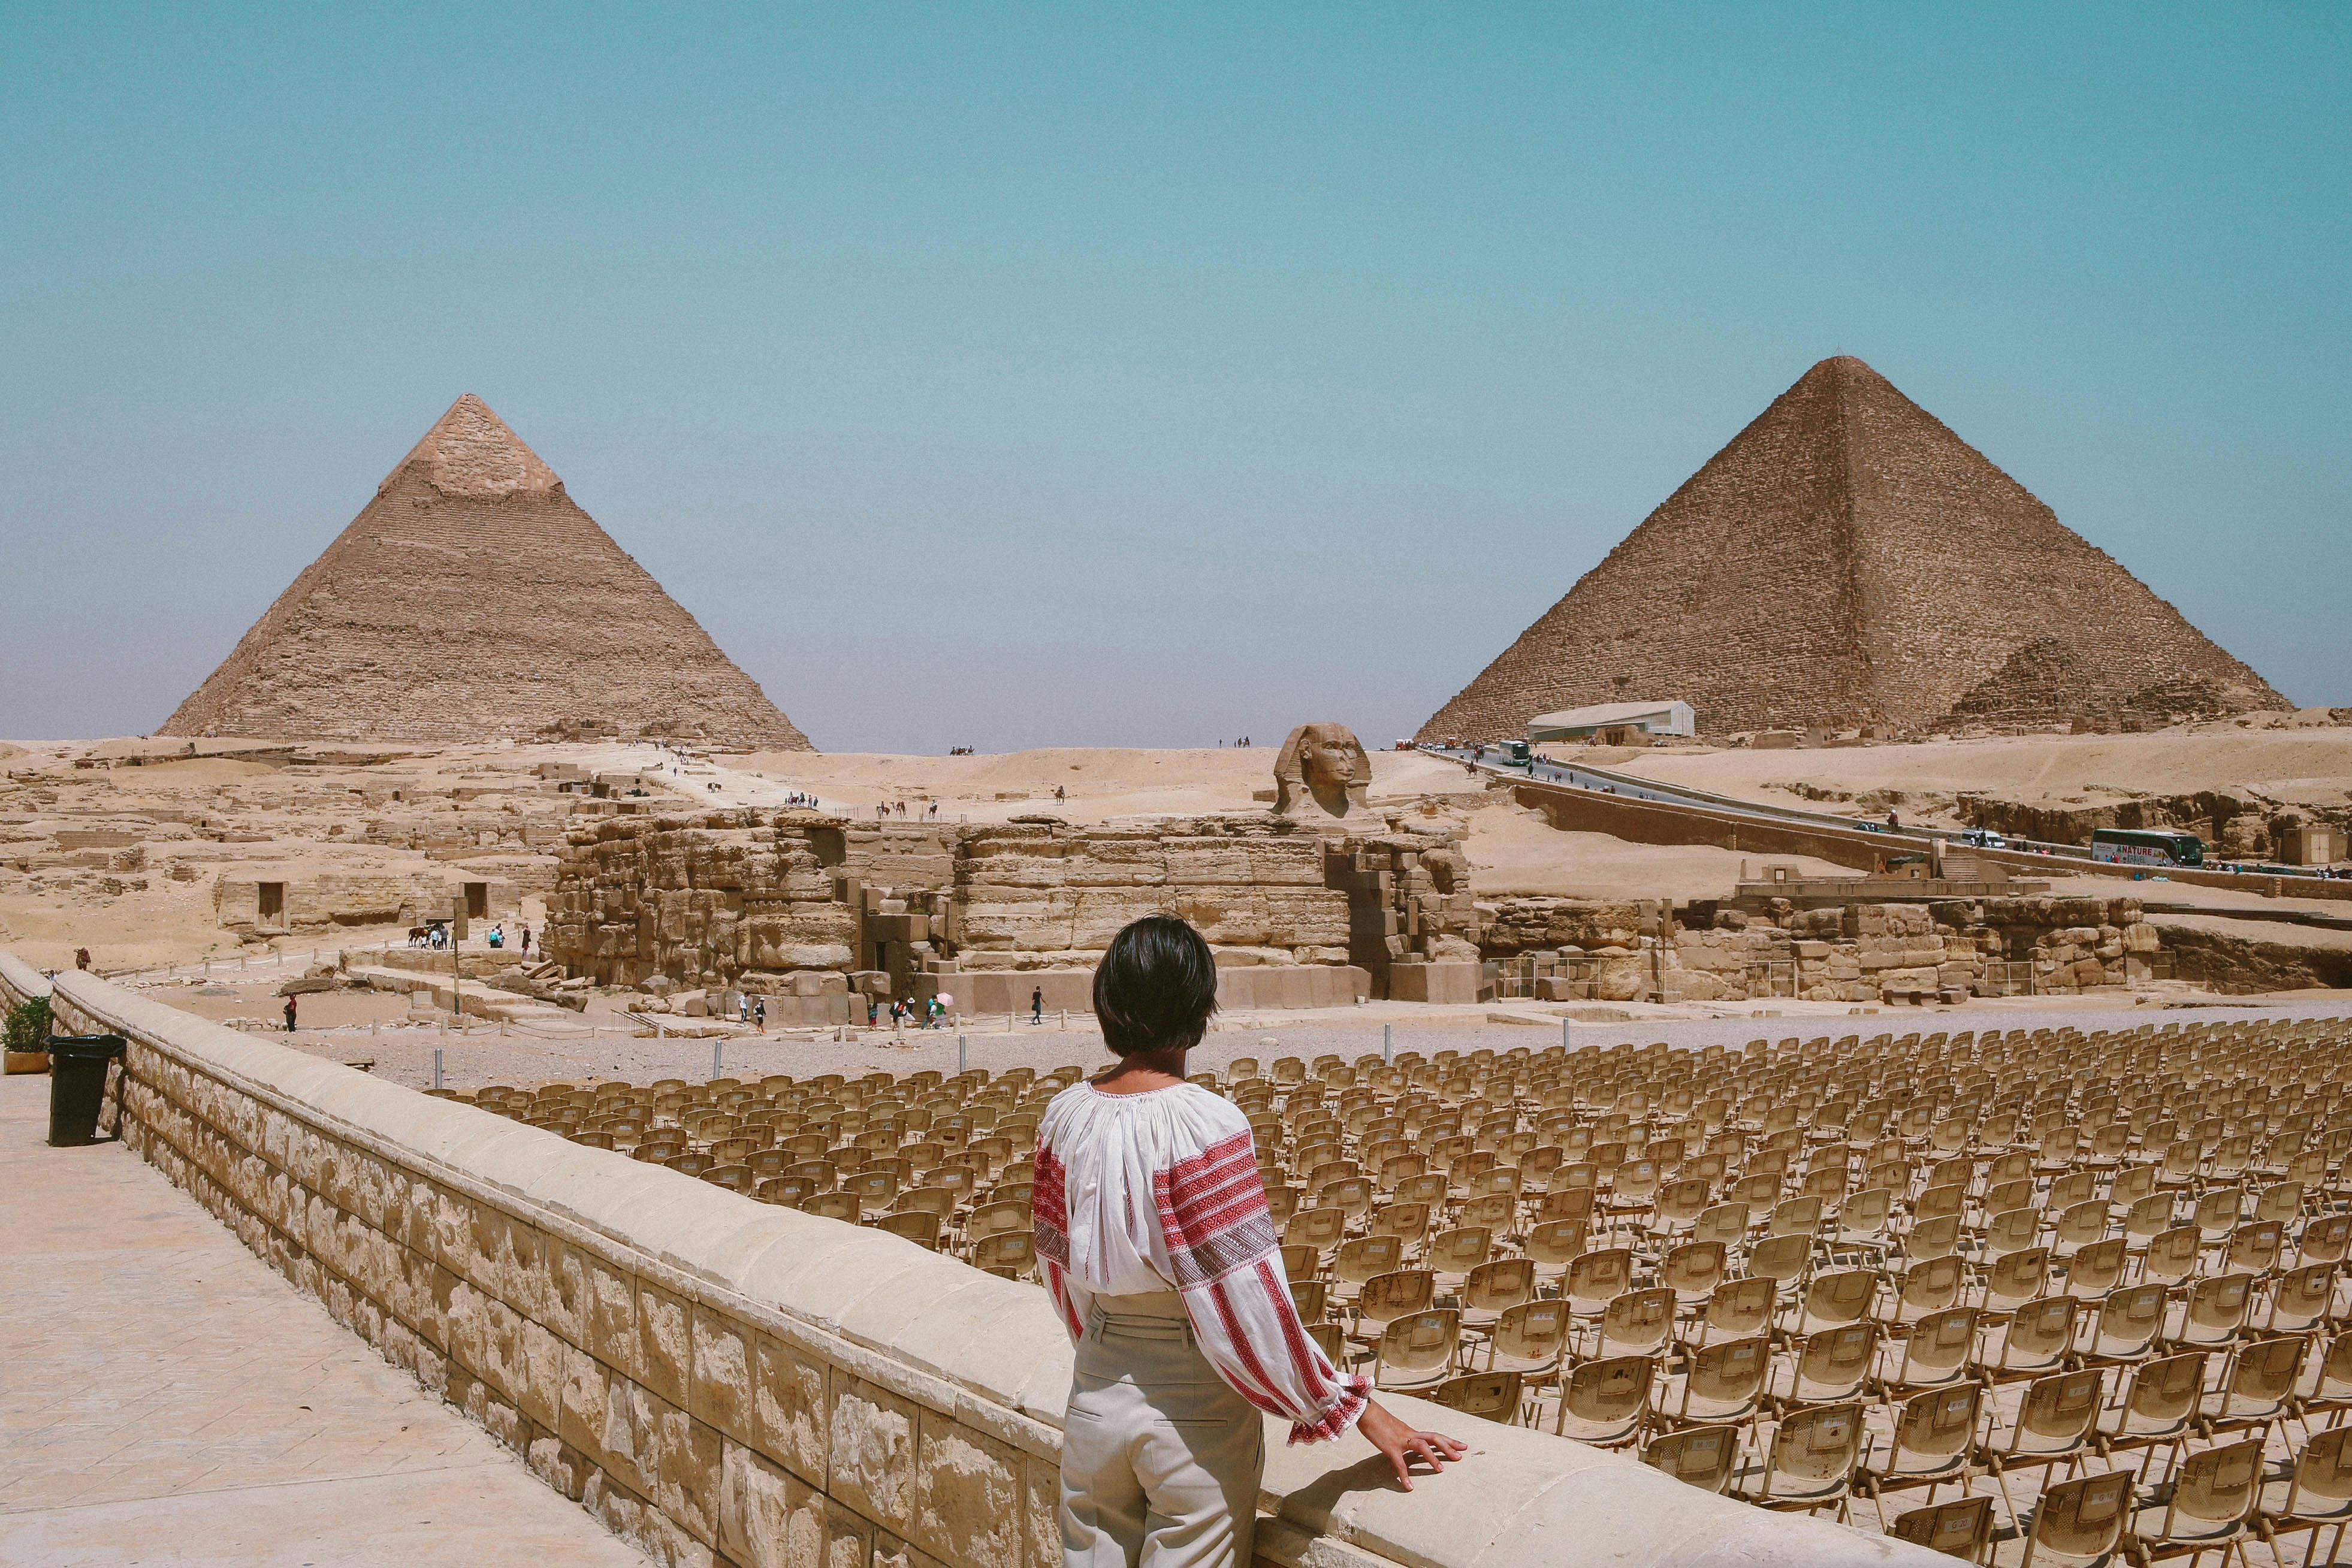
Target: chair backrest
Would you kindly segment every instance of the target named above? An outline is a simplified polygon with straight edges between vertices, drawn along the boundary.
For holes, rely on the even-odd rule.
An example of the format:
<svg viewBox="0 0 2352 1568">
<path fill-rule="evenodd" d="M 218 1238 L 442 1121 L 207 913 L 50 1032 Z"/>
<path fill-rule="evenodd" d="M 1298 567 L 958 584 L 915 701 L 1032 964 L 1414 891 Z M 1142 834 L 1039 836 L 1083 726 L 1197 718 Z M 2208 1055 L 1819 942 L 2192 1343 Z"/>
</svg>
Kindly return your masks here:
<svg viewBox="0 0 2352 1568">
<path fill-rule="evenodd" d="M 1964 1374 L 1974 1354 L 1979 1314 L 1975 1307 L 1955 1306 L 1917 1319 L 1905 1340 L 1898 1382 L 1910 1387 L 1929 1386 L 1950 1383 Z"/>
<path fill-rule="evenodd" d="M 875 1222 L 875 1228 L 892 1234 L 935 1250 L 938 1245 L 940 1221 L 938 1214 L 923 1210 L 905 1210 L 886 1215 Z"/>
<path fill-rule="evenodd" d="M 1819 1196 L 1804 1195 L 1785 1199 L 1774 1207 L 1768 1221 L 1768 1236 L 1774 1238 L 1810 1239 L 1821 1227 L 1822 1203 Z"/>
<path fill-rule="evenodd" d="M 2162 1328 L 2168 1295 L 2162 1284 L 2146 1283 L 2113 1290 L 2101 1299 L 2090 1354 L 2102 1359 L 2129 1359 L 2146 1353 Z"/>
<path fill-rule="evenodd" d="M 1659 1266 L 1659 1282 L 1685 1298 L 1695 1299 L 1711 1292 L 1723 1281 L 1727 1270 L 1727 1251 L 1722 1241 L 1688 1241 L 1667 1251 Z"/>
<path fill-rule="evenodd" d="M 1939 1312 L 1956 1303 L 1967 1278 L 1963 1262 L 1958 1256 L 1948 1255 L 1915 1263 L 1901 1275 L 1897 1298 L 1905 1312 L 1911 1314 Z"/>
<path fill-rule="evenodd" d="M 2348 1249 L 2352 1249 L 2352 1213 L 2316 1217 L 2305 1224 L 2298 1246 L 2298 1258 L 2305 1262 L 2336 1262 L 2344 1260 Z"/>
<path fill-rule="evenodd" d="M 1289 1280 L 1287 1283 L 1297 1314 L 1302 1322 L 1314 1322 L 1323 1320 L 1328 1313 L 1328 1284 L 1325 1281 L 1310 1278 Z"/>
<path fill-rule="evenodd" d="M 2289 1519 L 2302 1514 L 2338 1519 L 2352 1511 L 2352 1427 L 2336 1427 L 2314 1435 L 2294 1459 L 2290 1489 L 2281 1512 Z"/>
<path fill-rule="evenodd" d="M 2334 1294 L 2336 1265 L 2330 1262 L 2315 1262 L 2299 1267 L 2281 1276 L 2273 1287 L 2267 1327 L 2271 1332 L 2301 1333 L 2315 1328 L 2327 1317 Z"/>
<path fill-rule="evenodd" d="M 2053 1374 L 2032 1382 L 2019 1407 L 2009 1450 L 2011 1456 L 2063 1453 L 2077 1448 L 2091 1433 L 2099 1413 L 2105 1372 L 2093 1370 Z"/>
<path fill-rule="evenodd" d="M 2081 1477 L 2046 1489 L 2035 1508 L 2029 1536 L 2027 1563 L 2057 1559 L 2081 1565 L 2103 1564 L 2112 1560 L 2131 1514 L 2135 1477 L 2131 1471 L 2122 1470 Z"/>
<path fill-rule="evenodd" d="M 1428 1309 L 1434 1299 L 1434 1276 L 1427 1270 L 1400 1270 L 1377 1275 L 1364 1282 L 1356 1305 L 1360 1317 L 1366 1322 L 1384 1323 Z"/>
<path fill-rule="evenodd" d="M 1368 1234 L 1393 1237 L 1408 1244 L 1418 1242 L 1428 1233 L 1433 1210 L 1427 1202 L 1413 1201 L 1391 1203 L 1376 1210 L 1368 1220 Z"/>
<path fill-rule="evenodd" d="M 2145 1363 L 2136 1368 L 2123 1403 L 2126 1422 L 2123 1435 L 2169 1434 L 2182 1430 L 2200 1409 L 2209 1353 L 2198 1351 Z"/>
<path fill-rule="evenodd" d="M 2148 1239 L 2143 1260 L 2143 1278 L 2178 1285 L 2195 1272 L 2202 1245 L 2201 1233 L 2195 1225 L 2185 1225 L 2163 1230 Z"/>
<path fill-rule="evenodd" d="M 1841 1232 L 1849 1237 L 1872 1238 L 1884 1233 L 1892 1211 L 1895 1194 L 1885 1186 L 1874 1186 L 1857 1193 L 1842 1205 L 1837 1218 Z"/>
<path fill-rule="evenodd" d="M 1494 1327 L 1490 1339 L 1491 1354 L 1496 1362 L 1508 1361 L 1528 1370 L 1532 1365 L 1557 1363 L 1564 1342 L 1569 1320 L 1564 1305 L 1556 1300 L 1528 1301 L 1505 1310 Z"/>
<path fill-rule="evenodd" d="M 1029 1272 L 1034 1262 L 1034 1237 L 1028 1230 L 999 1232 L 983 1238 L 972 1244 L 971 1256 L 973 1265 L 992 1273 L 1018 1276 Z"/>
<path fill-rule="evenodd" d="M 1523 1246 L 1524 1253 L 1536 1261 L 1539 1269 L 1547 1272 L 1561 1271 L 1584 1250 L 1589 1234 L 1590 1222 L 1582 1218 L 1565 1218 L 1540 1221 L 1530 1228 Z"/>
<path fill-rule="evenodd" d="M 2040 1371 L 2062 1364 L 2072 1347 L 2078 1301 L 2074 1297 L 2062 1295 L 2038 1298 L 2017 1308 L 2008 1326 L 1996 1370 L 2003 1371 Z"/>
<path fill-rule="evenodd" d="M 1445 1380 L 1425 1396 L 1452 1410 L 1507 1425 L 1515 1423 L 1520 1412 L 1522 1391 L 1521 1375 L 1515 1371 L 1489 1372 L 1462 1375 Z"/>
<path fill-rule="evenodd" d="M 1984 1256 L 1987 1260 L 2034 1248 L 2042 1220 L 2042 1211 L 2030 1207 L 2018 1207 L 1994 1213 L 1988 1223 L 1982 1244 Z"/>
<path fill-rule="evenodd" d="M 1787 1415 L 1775 1432 L 1769 1453 L 1761 1497 L 1765 1500 L 1836 1498 L 1845 1491 L 1859 1457 L 1865 1430 L 1862 1406 L 1850 1402 L 1808 1407 Z"/>
<path fill-rule="evenodd" d="M 2211 1189 L 2199 1196 L 2194 1204 L 2192 1220 L 2209 1242 L 2218 1240 L 2237 1228 L 2244 1203 L 2245 1195 L 2243 1187 L 2231 1186 Z"/>
<path fill-rule="evenodd" d="M 1441 1273 L 1465 1275 L 1486 1260 L 1492 1249 L 1492 1231 L 1485 1226 L 1469 1225 L 1446 1231 L 1431 1239 L 1424 1253 L 1427 1266 Z"/>
<path fill-rule="evenodd" d="M 1983 1306 L 1990 1312 L 2011 1312 L 2040 1296 L 2047 1281 L 2049 1257 L 2047 1249 L 2032 1248 L 2006 1254 L 1995 1260 L 1986 1274 Z"/>
<path fill-rule="evenodd" d="M 1990 1494 L 1962 1497 L 1903 1512 L 1893 1521 L 1888 1531 L 1895 1538 L 1970 1563 L 1980 1562 L 1990 1542 L 1993 1523 L 1993 1499 Z"/>
<path fill-rule="evenodd" d="M 2109 1207 L 2104 1199 L 2087 1198 L 2063 1208 L 2053 1223 L 2053 1244 L 2076 1249 L 2105 1239 L 2109 1221 Z"/>
<path fill-rule="evenodd" d="M 1740 1339 L 1764 1333 L 1772 1321 L 1779 1298 L 1779 1281 L 1769 1276 L 1748 1276 L 1722 1283 L 1708 1296 L 1700 1320 L 1707 1339 Z"/>
<path fill-rule="evenodd" d="M 1957 1217 L 1962 1214 L 1965 1207 L 1967 1189 L 1965 1184 L 1949 1183 L 1939 1186 L 1930 1186 L 1915 1199 L 1912 1205 L 1912 1216 L 1915 1222 L 1950 1216 Z"/>
<path fill-rule="evenodd" d="M 1962 1218 L 1957 1212 L 1916 1220 L 1904 1239 L 1902 1249 L 1905 1256 L 1916 1263 L 1952 1256 L 1958 1246 Z"/>
<path fill-rule="evenodd" d="M 2284 1226 L 2281 1220 L 2252 1220 L 2232 1229 L 2221 1268 L 2230 1272 L 2268 1273 L 2277 1263 L 2284 1242 Z"/>
<path fill-rule="evenodd" d="M 1932 1390 L 1915 1396 L 1905 1403 L 1895 1423 L 1894 1449 L 1888 1470 L 1891 1475 L 1934 1473 L 1964 1463 L 1973 1446 L 1981 1416 L 1984 1390 L 1980 1385 L 1969 1383 L 1960 1386 Z"/>
<path fill-rule="evenodd" d="M 1471 1270 L 1461 1291 L 1462 1306 L 1467 1310 L 1499 1312 L 1534 1299 L 1538 1279 L 1533 1260 L 1522 1256 L 1490 1260 Z"/>
<path fill-rule="evenodd" d="M 1432 1308 L 1403 1314 L 1389 1321 L 1379 1341 L 1377 1380 L 1433 1379 L 1453 1364 L 1459 1340 L 1458 1315 L 1453 1308 Z"/>
<path fill-rule="evenodd" d="M 2303 1334 L 2284 1334 L 2263 1339 L 2240 1347 L 2232 1357 L 2226 1383 L 2229 1405 L 2222 1413 L 2226 1416 L 2267 1415 L 2274 1413 L 2295 1389 L 2308 1341 Z"/>
<path fill-rule="evenodd" d="M 1806 1287 L 1802 1301 L 1802 1319 L 1798 1333 L 1806 1333 L 1858 1322 L 1870 1313 L 1879 1281 L 1876 1271 L 1868 1270 L 1847 1270 L 1815 1275 Z"/>
<path fill-rule="evenodd" d="M 1605 1309 L 1606 1303 L 1631 1288 L 1633 1254 L 1630 1248 L 1614 1248 L 1582 1253 L 1570 1262 L 1561 1291 L 1574 1310 L 1588 1316 Z"/>
<path fill-rule="evenodd" d="M 1785 1282 L 1793 1281 L 1802 1277 L 1810 1266 L 1811 1252 L 1810 1234 L 1773 1235 L 1761 1241 L 1750 1251 L 1747 1268 L 1751 1274 L 1766 1276 Z"/>
<path fill-rule="evenodd" d="M 2232 1338 L 2243 1324 L 2251 1304 L 2253 1279 L 2249 1275 L 2241 1273 L 2209 1277 L 2196 1281 L 2189 1288 L 2181 1337 L 2186 1343 L 2219 1343 Z"/>
<path fill-rule="evenodd" d="M 1750 1207 L 1745 1203 L 1733 1201 L 1715 1205 L 1702 1211 L 1694 1222 L 1691 1239 L 1695 1241 L 1717 1241 L 1730 1247 L 1744 1240 L 1749 1225 Z"/>
<path fill-rule="evenodd" d="M 2123 1237 L 2114 1237 L 2086 1244 L 2076 1250 L 2068 1264 L 2064 1289 L 2067 1294 L 2086 1298 L 2102 1297 L 2119 1284 L 2128 1261 L 2127 1243 Z"/>
<path fill-rule="evenodd" d="M 1854 1323 L 1814 1333 L 1803 1341 L 1794 1368 L 1793 1400 L 1808 1402 L 1850 1398 L 1858 1395 L 1875 1361 L 1879 1327 L 1874 1322 Z"/>
<path fill-rule="evenodd" d="M 1643 1461 L 1705 1491 L 1721 1493 L 1733 1473 L 1738 1448 L 1737 1428 L 1724 1427 L 1696 1427 L 1654 1439 L 1643 1449 Z"/>
<path fill-rule="evenodd" d="M 1404 1261 L 1405 1249 L 1402 1240 L 1396 1236 L 1376 1234 L 1350 1239 L 1339 1246 L 1330 1263 L 1331 1278 L 1359 1286 L 1376 1277 L 1400 1269 Z"/>
<path fill-rule="evenodd" d="M 1588 1442 L 1612 1441 L 1634 1435 L 1647 1412 L 1656 1363 L 1651 1355 L 1635 1354 L 1603 1357 L 1580 1363 L 1570 1374 L 1562 1388 L 1561 1434 Z"/>
<path fill-rule="evenodd" d="M 2254 1509 L 2262 1488 L 2263 1440 L 2257 1437 L 2197 1452 L 2182 1461 L 2174 1474 L 2174 1488 L 2158 1541 L 2188 1536 L 2210 1536 L 2219 1527 L 2243 1521 Z"/>
<path fill-rule="evenodd" d="M 1290 1217 L 1283 1233 L 1285 1242 L 1309 1245 L 1325 1251 L 1337 1247 L 1343 1238 L 1347 1216 L 1338 1207 L 1320 1207 L 1301 1209 Z"/>
<path fill-rule="evenodd" d="M 1745 1420 L 1758 1406 L 1770 1362 L 1769 1339 L 1759 1335 L 1742 1339 L 1722 1341 L 1704 1346 L 1692 1354 L 1677 1420 L 1704 1422 Z"/>
<path fill-rule="evenodd" d="M 1626 1291 L 1611 1300 L 1601 1314 L 1600 1355 L 1606 1356 L 1614 1354 L 1654 1354 L 1663 1350 L 1671 1335 L 1675 1306 L 1675 1291 L 1663 1286 Z"/>
</svg>

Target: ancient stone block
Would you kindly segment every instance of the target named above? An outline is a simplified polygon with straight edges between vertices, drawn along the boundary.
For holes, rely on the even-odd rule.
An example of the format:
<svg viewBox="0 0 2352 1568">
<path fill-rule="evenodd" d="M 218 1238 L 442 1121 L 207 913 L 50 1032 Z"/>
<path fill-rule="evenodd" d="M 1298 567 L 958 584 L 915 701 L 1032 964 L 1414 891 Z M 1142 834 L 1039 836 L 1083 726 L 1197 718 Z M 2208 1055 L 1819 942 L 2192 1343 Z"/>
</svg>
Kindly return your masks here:
<svg viewBox="0 0 2352 1568">
<path fill-rule="evenodd" d="M 916 1407 L 906 1400 L 836 1370 L 831 1377 L 828 1490 L 830 1494 L 859 1513 L 900 1533 L 911 1533 L 916 1511 L 918 1420 Z"/>
<path fill-rule="evenodd" d="M 755 1444 L 759 1441 L 750 1332 L 743 1325 L 698 1303 L 692 1308 L 692 1349 L 688 1406 L 690 1414 L 740 1442 Z"/>
<path fill-rule="evenodd" d="M 688 1304 L 681 1298 L 642 1279 L 636 1285 L 636 1303 L 640 1333 L 641 1359 L 638 1379 L 666 1400 L 683 1406 L 688 1399 L 692 1352 Z"/>
<path fill-rule="evenodd" d="M 971 1568 L 1022 1568 L 1021 1457 L 1004 1444 L 928 1409 L 920 1413 L 916 1517 L 912 1538 L 932 1554 Z"/>
</svg>

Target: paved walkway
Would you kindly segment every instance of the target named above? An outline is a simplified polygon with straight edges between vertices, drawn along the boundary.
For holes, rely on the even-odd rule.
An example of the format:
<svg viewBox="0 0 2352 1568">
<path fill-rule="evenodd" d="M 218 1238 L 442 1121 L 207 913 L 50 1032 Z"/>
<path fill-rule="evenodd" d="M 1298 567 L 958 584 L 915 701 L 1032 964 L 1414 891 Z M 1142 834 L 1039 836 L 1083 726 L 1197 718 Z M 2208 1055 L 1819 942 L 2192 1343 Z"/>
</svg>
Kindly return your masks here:
<svg viewBox="0 0 2352 1568">
<path fill-rule="evenodd" d="M 341 1567 L 459 1568 L 517 1562 L 644 1568 L 646 1560 L 535 1478 L 486 1433 L 429 1396 L 252 1255 L 190 1198 L 120 1145 L 56 1150 L 45 1145 L 47 1078 L 0 1079 L 0 1564 L 44 1568 Z"/>
</svg>

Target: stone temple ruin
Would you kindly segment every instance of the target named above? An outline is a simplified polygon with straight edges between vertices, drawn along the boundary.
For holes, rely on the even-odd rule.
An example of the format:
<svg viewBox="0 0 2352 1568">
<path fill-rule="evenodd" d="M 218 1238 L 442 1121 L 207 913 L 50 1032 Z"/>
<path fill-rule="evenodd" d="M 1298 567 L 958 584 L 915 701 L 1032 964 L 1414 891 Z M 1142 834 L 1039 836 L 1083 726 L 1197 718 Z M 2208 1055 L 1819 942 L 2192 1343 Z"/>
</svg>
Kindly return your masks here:
<svg viewBox="0 0 2352 1568">
<path fill-rule="evenodd" d="M 159 732 L 175 736 L 291 737 L 322 740 L 467 742 L 490 738 L 688 738 L 781 749 L 809 749 L 809 742 L 687 612 L 566 494 L 562 480 L 478 398 L 461 396 L 383 482 L 360 515 L 286 591 Z"/>
<path fill-rule="evenodd" d="M 1519 738 L 1530 716 L 1565 708 L 1668 695 L 1690 703 L 1703 735 L 1864 724 L 1918 728 L 2083 722 L 2133 723 L 2292 706 L 2249 667 L 2217 646 L 2114 559 L 2063 526 L 2042 503 L 1860 360 L 1841 355 L 1815 365 L 1675 492 L 1418 732 L 1423 742 Z"/>
<path fill-rule="evenodd" d="M 1454 824 L 1372 814 L 1357 787 L 1346 821 L 1318 809 L 1319 826 L 1273 814 L 1146 819 L 1076 827 L 1047 815 L 976 825 L 864 823 L 803 809 L 752 809 L 653 816 L 583 809 L 561 857 L 544 940 L 549 956 L 597 981 L 672 994 L 718 988 L 769 997 L 769 1018 L 815 1023 L 864 1021 L 864 998 L 951 996 L 962 1012 L 1018 1011 L 1041 989 L 1046 1008 L 1089 1009 L 1092 968 L 1118 928 L 1146 913 L 1175 912 L 1199 926 L 1217 954 L 1226 1006 L 1341 1006 L 1369 996 L 1475 1001 L 1478 979 L 1477 917 Z M 1320 737 L 1340 760 L 1355 740 L 1340 727 L 1316 726 L 1347 738 Z"/>
</svg>

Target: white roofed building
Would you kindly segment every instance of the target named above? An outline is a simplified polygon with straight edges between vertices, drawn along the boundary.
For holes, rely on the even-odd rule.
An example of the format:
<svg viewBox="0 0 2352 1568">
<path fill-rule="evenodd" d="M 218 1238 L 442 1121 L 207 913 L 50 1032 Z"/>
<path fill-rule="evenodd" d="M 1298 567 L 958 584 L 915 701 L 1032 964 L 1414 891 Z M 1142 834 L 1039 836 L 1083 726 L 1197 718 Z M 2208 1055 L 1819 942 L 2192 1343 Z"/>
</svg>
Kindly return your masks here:
<svg viewBox="0 0 2352 1568">
<path fill-rule="evenodd" d="M 1695 712 L 1688 703 L 1674 700 L 1662 702 L 1626 702 L 1590 706 L 1538 716 L 1528 721 L 1527 737 L 1531 743 L 1590 739 L 1610 729 L 1633 729 L 1651 736 L 1689 737 L 1695 734 Z"/>
</svg>

